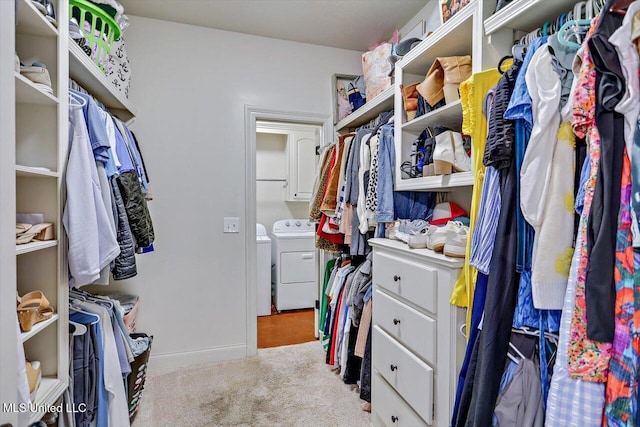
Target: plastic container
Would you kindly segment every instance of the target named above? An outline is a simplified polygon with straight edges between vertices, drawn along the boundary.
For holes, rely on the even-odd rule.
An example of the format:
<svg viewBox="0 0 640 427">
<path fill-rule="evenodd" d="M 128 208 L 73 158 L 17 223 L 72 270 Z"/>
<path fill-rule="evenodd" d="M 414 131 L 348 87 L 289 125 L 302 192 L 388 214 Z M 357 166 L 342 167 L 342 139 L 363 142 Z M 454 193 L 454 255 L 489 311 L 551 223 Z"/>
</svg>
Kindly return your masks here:
<svg viewBox="0 0 640 427">
<path fill-rule="evenodd" d="M 80 29 L 89 42 L 89 46 L 92 52 L 91 58 L 102 71 L 105 72 L 105 67 L 108 63 L 113 41 L 120 39 L 120 29 L 115 19 L 97 5 L 87 0 L 69 0 L 69 17 L 77 20 Z"/>
</svg>

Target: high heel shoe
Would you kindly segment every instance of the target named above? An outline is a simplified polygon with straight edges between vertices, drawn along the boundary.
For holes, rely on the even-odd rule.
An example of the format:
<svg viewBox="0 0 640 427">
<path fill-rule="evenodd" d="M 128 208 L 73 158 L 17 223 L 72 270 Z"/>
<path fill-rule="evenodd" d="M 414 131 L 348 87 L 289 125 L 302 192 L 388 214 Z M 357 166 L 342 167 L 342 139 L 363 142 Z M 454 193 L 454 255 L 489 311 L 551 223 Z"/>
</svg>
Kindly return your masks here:
<svg viewBox="0 0 640 427">
<path fill-rule="evenodd" d="M 445 131 L 435 136 L 435 146 L 433 154 L 434 171 L 435 175 L 447 175 L 452 173 L 453 166 L 455 162 L 454 143 L 451 131 Z"/>
<path fill-rule="evenodd" d="M 407 121 L 411 121 L 416 117 L 416 113 L 418 108 L 418 93 L 417 89 L 418 83 L 407 86 L 400 86 L 401 91 L 404 103 L 404 107 L 407 117 Z"/>
<path fill-rule="evenodd" d="M 36 394 L 41 382 L 42 377 L 41 370 L 40 361 L 31 361 L 33 362 L 26 361 L 26 374 L 29 387 L 31 400 L 34 401 Z"/>
<path fill-rule="evenodd" d="M 467 172 L 471 170 L 471 160 L 464 147 L 462 134 L 458 132 L 452 132 L 451 131 L 454 145 L 454 162 L 453 169 L 457 172 Z"/>
<path fill-rule="evenodd" d="M 418 85 L 417 90 L 425 99 L 429 105 L 434 106 L 443 100 L 448 104 L 453 102 L 459 99 L 459 84 L 470 77 L 472 72 L 471 61 L 471 56 L 465 56 L 443 57 L 436 59 L 430 68 L 423 82 Z"/>
</svg>

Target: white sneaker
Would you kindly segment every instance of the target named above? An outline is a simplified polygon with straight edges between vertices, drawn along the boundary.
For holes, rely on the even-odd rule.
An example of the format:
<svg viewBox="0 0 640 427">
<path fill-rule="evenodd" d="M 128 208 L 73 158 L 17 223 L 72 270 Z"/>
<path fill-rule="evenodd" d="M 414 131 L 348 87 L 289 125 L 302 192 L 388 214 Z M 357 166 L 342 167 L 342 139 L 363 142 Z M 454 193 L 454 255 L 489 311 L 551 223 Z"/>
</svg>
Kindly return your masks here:
<svg viewBox="0 0 640 427">
<path fill-rule="evenodd" d="M 462 226 L 456 234 L 450 234 L 447 238 L 443 250 L 444 255 L 457 258 L 465 258 L 466 252 L 467 243 L 468 235 L 468 227 Z"/>
<path fill-rule="evenodd" d="M 466 235 L 468 232 L 468 227 L 457 221 L 449 221 L 444 227 L 433 227 L 435 228 L 430 235 L 428 248 L 433 250 L 436 252 L 443 252 L 444 247 L 448 239 L 462 233 Z"/>
<path fill-rule="evenodd" d="M 399 224 L 398 229 L 395 234 L 395 239 L 408 243 L 409 239 L 413 236 L 426 232 L 431 226 L 429 224 L 426 220 L 399 220 Z"/>
<path fill-rule="evenodd" d="M 385 230 L 385 237 L 389 239 L 398 240 L 400 240 L 397 236 L 398 231 L 399 233 L 400 221 L 394 221 L 391 226 L 387 227 Z"/>
<path fill-rule="evenodd" d="M 418 231 L 414 231 L 408 236 L 407 243 L 410 248 L 415 249 L 422 249 L 427 248 L 430 237 L 431 232 L 432 234 L 432 229 L 437 228 L 436 226 L 427 226 Z"/>
</svg>

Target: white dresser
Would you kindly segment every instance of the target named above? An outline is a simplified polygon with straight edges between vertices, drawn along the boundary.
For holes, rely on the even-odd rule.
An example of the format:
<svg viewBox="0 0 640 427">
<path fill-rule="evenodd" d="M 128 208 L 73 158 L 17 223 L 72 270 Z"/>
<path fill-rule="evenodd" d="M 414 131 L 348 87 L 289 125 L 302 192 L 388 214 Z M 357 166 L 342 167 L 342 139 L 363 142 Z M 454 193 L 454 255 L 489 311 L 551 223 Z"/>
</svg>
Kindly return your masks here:
<svg viewBox="0 0 640 427">
<path fill-rule="evenodd" d="M 384 239 L 373 239 L 368 242 L 373 248 L 373 281 L 374 285 L 372 347 L 372 425 L 377 426 L 429 426 L 445 427 L 449 425 L 454 403 L 458 376 L 466 347 L 466 340 L 460 331 L 465 321 L 466 310 L 453 306 L 449 302 L 453 286 L 463 265 L 463 260 L 443 256 L 427 249 L 409 249 L 407 245 L 399 241 Z"/>
</svg>

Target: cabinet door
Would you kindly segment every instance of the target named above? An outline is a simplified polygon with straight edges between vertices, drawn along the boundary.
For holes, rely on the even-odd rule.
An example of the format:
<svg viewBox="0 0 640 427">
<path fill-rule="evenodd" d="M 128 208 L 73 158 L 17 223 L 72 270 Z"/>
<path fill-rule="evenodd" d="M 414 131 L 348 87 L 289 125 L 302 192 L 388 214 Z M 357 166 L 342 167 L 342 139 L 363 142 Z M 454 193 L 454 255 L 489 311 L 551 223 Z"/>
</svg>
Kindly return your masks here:
<svg viewBox="0 0 640 427">
<path fill-rule="evenodd" d="M 317 157 L 316 156 L 316 147 L 319 143 L 319 136 L 317 128 L 309 125 L 306 129 L 295 129 L 289 136 L 289 172 L 288 201 L 309 201 L 314 183 Z"/>
</svg>

